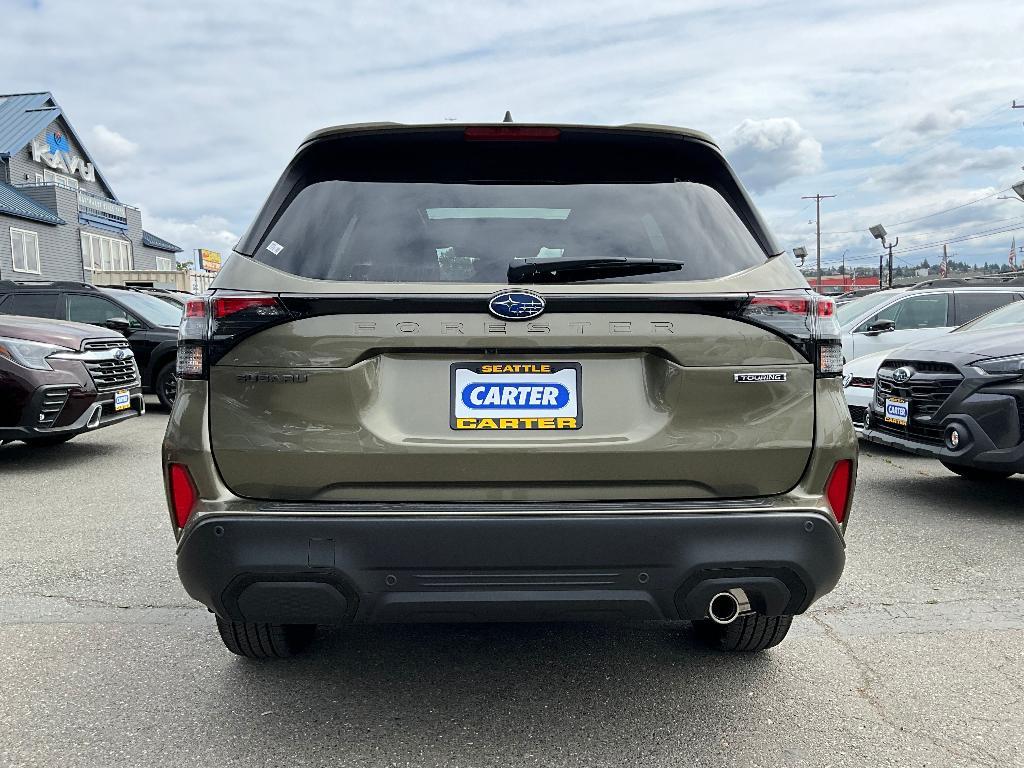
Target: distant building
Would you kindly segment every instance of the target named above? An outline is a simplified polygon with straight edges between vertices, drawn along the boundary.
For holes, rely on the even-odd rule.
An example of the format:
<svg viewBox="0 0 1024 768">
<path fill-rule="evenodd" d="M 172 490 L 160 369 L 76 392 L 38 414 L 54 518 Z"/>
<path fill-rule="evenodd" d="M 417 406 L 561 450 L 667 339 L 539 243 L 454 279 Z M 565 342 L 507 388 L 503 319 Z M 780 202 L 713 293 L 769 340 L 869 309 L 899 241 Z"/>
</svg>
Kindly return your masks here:
<svg viewBox="0 0 1024 768">
<path fill-rule="evenodd" d="M 105 283 L 102 273 L 141 270 L 176 271 L 175 255 L 181 248 L 143 229 L 140 210 L 119 200 L 50 92 L 0 96 L 0 280 L 40 281 L 65 280 Z"/>
<path fill-rule="evenodd" d="M 879 282 L 876 276 L 846 274 L 848 275 L 823 275 L 821 279 L 822 288 L 821 293 L 827 295 L 836 295 L 863 288 L 878 287 Z M 805 278 L 813 289 L 817 287 L 817 279 L 816 275 L 805 273 Z"/>
</svg>

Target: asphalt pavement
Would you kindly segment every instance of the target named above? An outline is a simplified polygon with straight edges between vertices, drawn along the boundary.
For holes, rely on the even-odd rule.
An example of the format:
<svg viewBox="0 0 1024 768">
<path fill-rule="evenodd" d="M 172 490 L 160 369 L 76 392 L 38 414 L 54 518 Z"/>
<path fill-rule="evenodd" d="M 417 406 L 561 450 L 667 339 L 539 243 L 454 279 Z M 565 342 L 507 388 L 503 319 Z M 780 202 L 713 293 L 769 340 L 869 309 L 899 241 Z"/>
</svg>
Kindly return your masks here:
<svg viewBox="0 0 1024 768">
<path fill-rule="evenodd" d="M 786 642 L 757 655 L 720 655 L 697 647 L 686 624 L 384 626 L 324 633 L 310 653 L 290 660 L 259 664 L 229 655 L 218 640 L 211 615 L 185 595 L 174 572 L 174 545 L 160 483 L 159 451 L 166 415 L 153 409 L 143 417 L 45 450 L 12 443 L 0 450 L 0 766 L 563 766 L 1024 766 L 1024 476 L 996 485 L 976 485 L 958 478 L 933 461 L 865 446 L 848 537 L 848 567 L 839 588 L 797 619 Z"/>
</svg>

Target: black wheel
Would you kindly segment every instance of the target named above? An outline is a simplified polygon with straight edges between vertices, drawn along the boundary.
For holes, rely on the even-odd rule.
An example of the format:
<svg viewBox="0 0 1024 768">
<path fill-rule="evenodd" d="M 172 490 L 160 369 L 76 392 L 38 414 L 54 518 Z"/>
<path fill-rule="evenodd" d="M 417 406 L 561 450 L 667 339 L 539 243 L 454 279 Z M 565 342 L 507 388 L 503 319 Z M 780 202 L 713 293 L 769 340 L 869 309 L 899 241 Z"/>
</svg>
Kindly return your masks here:
<svg viewBox="0 0 1024 768">
<path fill-rule="evenodd" d="M 262 659 L 285 658 L 299 652 L 308 646 L 312 640 L 316 629 L 315 625 L 283 625 L 260 622 L 238 622 L 223 619 L 217 615 L 216 620 L 219 633 L 224 644 L 231 653 L 253 659 Z"/>
<path fill-rule="evenodd" d="M 699 639 L 713 649 L 725 651 L 752 652 L 763 650 L 777 645 L 786 637 L 794 617 L 785 615 L 768 617 L 753 613 L 740 616 L 729 624 L 721 625 L 708 619 L 695 622 L 694 626 Z"/>
<path fill-rule="evenodd" d="M 24 438 L 22 442 L 35 447 L 49 447 L 59 445 L 65 443 L 75 437 L 75 434 L 69 434 L 65 435 L 59 435 Z"/>
<path fill-rule="evenodd" d="M 160 402 L 166 409 L 170 410 L 173 405 L 177 392 L 177 379 L 175 373 L 175 362 L 171 361 L 162 367 L 158 373 L 154 385 L 154 390 Z"/>
<path fill-rule="evenodd" d="M 951 464 L 944 461 L 940 461 L 946 468 L 966 479 L 977 482 L 989 482 L 1005 480 L 1015 473 L 1012 472 L 987 470 L 968 466 Z"/>
</svg>

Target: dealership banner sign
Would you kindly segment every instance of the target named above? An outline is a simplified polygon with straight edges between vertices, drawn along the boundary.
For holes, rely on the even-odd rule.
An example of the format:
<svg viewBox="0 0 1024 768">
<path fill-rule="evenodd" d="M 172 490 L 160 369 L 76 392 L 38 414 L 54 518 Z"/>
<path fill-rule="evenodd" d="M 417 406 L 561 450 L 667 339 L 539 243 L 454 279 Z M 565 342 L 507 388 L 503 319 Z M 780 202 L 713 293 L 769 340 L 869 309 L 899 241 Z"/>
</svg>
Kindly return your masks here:
<svg viewBox="0 0 1024 768">
<path fill-rule="evenodd" d="M 47 165 L 51 169 L 70 175 L 78 174 L 81 178 L 87 181 L 93 181 L 95 177 L 93 165 L 80 157 L 72 155 L 70 145 L 66 136 L 59 129 L 47 134 L 45 141 L 33 140 L 31 144 L 31 155 L 33 161 Z"/>
<path fill-rule="evenodd" d="M 198 253 L 200 258 L 200 265 L 202 270 L 210 272 L 219 272 L 221 268 L 221 254 L 215 251 L 204 249 L 198 249 Z"/>
</svg>

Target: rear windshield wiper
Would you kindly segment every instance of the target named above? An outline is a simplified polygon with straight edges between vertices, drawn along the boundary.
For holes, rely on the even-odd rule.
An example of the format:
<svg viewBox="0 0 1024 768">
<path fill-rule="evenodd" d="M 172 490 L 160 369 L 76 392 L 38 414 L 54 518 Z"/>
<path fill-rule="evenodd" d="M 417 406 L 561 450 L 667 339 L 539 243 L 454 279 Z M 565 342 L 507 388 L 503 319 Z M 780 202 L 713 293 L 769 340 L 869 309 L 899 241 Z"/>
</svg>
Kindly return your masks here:
<svg viewBox="0 0 1024 768">
<path fill-rule="evenodd" d="M 684 262 L 664 259 L 621 257 L 571 258 L 527 257 L 514 259 L 508 268 L 507 277 L 509 283 L 562 283 L 614 277 L 639 275 L 680 270 L 684 266 Z"/>
</svg>

